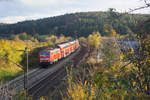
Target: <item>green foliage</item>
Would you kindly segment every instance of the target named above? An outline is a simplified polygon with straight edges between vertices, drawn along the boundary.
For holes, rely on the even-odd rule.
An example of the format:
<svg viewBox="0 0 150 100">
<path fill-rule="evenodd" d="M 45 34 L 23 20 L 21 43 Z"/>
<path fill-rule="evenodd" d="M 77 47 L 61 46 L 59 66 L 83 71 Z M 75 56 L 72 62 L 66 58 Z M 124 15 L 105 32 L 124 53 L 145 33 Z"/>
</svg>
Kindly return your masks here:
<svg viewBox="0 0 150 100">
<path fill-rule="evenodd" d="M 53 35 L 52 36 L 51 34 L 50 39 L 54 44 L 56 42 L 57 38 L 57 36 Z"/>
<path fill-rule="evenodd" d="M 121 100 L 132 99 L 133 96 L 137 96 L 135 92 L 135 94 L 130 93 L 134 90 L 131 84 L 133 82 L 129 80 L 127 76 L 128 76 L 131 70 L 132 66 L 133 65 L 127 65 L 129 66 L 124 69 L 121 67 L 125 65 L 129 62 L 124 62 L 119 60 L 120 54 L 119 47 L 118 49 L 117 44 L 114 39 L 108 38 L 106 39 L 104 39 L 102 43 L 103 47 L 101 49 L 101 53 L 103 54 L 102 59 L 102 63 L 101 61 L 98 65 L 97 63 L 97 68 L 96 68 L 92 79 L 94 79 L 94 83 L 98 86 L 99 90 L 99 98 L 109 100 L 109 99 L 116 100 Z"/>
<path fill-rule="evenodd" d="M 48 43 L 48 46 L 51 47 L 55 46 L 57 38 L 57 36 L 53 35 L 50 36 L 46 38 L 46 39 Z"/>
<path fill-rule="evenodd" d="M 83 44 L 87 44 L 87 39 L 84 37 L 80 37 L 79 40 L 79 42 Z"/>
<path fill-rule="evenodd" d="M 1 62 L 0 67 L 0 81 L 5 81 L 11 79 L 16 76 L 21 72 L 21 69 L 13 63 L 19 64 L 22 60 L 22 56 L 24 52 L 19 52 L 16 50 L 24 50 L 25 46 L 25 43 L 24 42 L 19 40 L 19 41 L 2 40 L 1 40 L 0 41 L 0 64 Z"/>
<path fill-rule="evenodd" d="M 24 50 L 25 46 L 25 43 L 22 41 L 14 41 L 4 40 L 0 40 L 0 54 L 1 56 L 0 57 L 1 59 L 0 62 L 1 60 L 5 62 L 1 62 L 1 65 L 0 66 L 3 66 L 4 67 L 6 63 L 10 65 L 13 63 L 8 60 L 16 61 L 15 62 L 17 63 L 21 61 L 22 60 L 21 56 L 23 53 L 24 52 L 19 52 L 16 50 Z"/>
<path fill-rule="evenodd" d="M 27 32 L 26 34 L 25 32 L 20 34 L 19 33 L 19 38 L 22 40 L 27 40 L 28 38 Z"/>
<path fill-rule="evenodd" d="M 8 80 L 12 80 L 13 79 L 17 76 L 21 75 L 23 72 L 20 68 L 14 67 L 10 67 L 12 68 L 0 68 L 0 82 L 7 82 Z"/>
<path fill-rule="evenodd" d="M 94 31 L 99 31 L 103 37 L 103 35 L 108 35 L 108 33 L 104 31 L 106 29 L 110 30 L 113 29 L 119 34 L 123 35 L 124 34 L 132 33 L 136 33 L 136 28 L 135 30 L 137 24 L 141 19 L 145 20 L 149 18 L 149 15 L 133 14 L 118 13 L 113 9 L 108 10 L 110 11 L 104 12 L 86 12 L 82 13 L 68 14 L 60 16 L 47 18 L 36 20 L 29 21 L 19 22 L 15 24 L 5 25 L 1 25 L 0 28 L 0 33 L 4 33 L 2 34 L 0 34 L 0 36 L 8 36 L 8 38 L 10 34 L 16 34 L 25 32 L 31 35 L 35 35 L 34 36 L 37 34 L 44 35 L 54 34 L 53 35 L 59 36 L 62 34 L 66 35 L 65 36 L 79 37 L 83 36 L 86 37 Z M 21 36 L 22 39 L 25 39 L 25 33 L 23 37 Z M 40 40 L 43 41 L 43 38 L 39 37 Z"/>
<path fill-rule="evenodd" d="M 31 40 L 37 44 L 40 42 L 35 38 L 36 39 Z"/>
<path fill-rule="evenodd" d="M 26 41 L 23 41 L 19 39 L 17 40 L 0 40 L 0 82 L 5 82 L 12 79 L 21 74 L 22 74 L 23 69 L 19 68 L 21 66 L 17 66 L 20 65 L 23 67 L 26 66 L 26 53 L 23 51 L 21 50 L 25 50 L 26 45 Z M 38 55 L 39 51 L 40 51 L 45 48 L 46 48 L 47 44 L 41 45 L 43 43 L 40 43 L 36 42 L 36 43 L 31 41 L 27 41 L 30 43 L 28 44 L 29 50 L 29 69 L 31 69 L 38 66 L 39 63 L 38 59 Z M 19 35 L 15 36 L 15 37 L 19 37 L 17 36 Z"/>
<path fill-rule="evenodd" d="M 101 57 L 102 61 L 97 63 L 95 57 L 94 59 L 95 55 L 90 55 L 93 56 L 89 58 L 88 62 L 86 62 L 78 67 L 72 72 L 68 74 L 68 85 L 69 85 L 67 89 L 67 97 L 64 98 L 64 100 L 68 100 L 73 99 L 77 96 L 78 96 L 79 100 L 83 100 L 83 98 L 86 100 L 137 100 L 149 100 L 149 93 L 148 95 L 149 89 L 149 78 L 148 80 L 149 74 L 149 65 L 150 60 L 147 59 L 149 58 L 142 58 L 138 60 L 132 58 L 133 61 L 132 64 L 128 57 L 121 53 L 117 43 L 114 38 L 108 38 L 102 38 L 101 44 L 102 46 L 100 49 L 101 53 L 102 53 Z M 132 49 L 131 48 L 130 55 L 130 59 L 133 54 L 134 54 L 134 50 Z M 92 97 L 91 98 L 93 99 L 89 99 L 91 93 L 93 93 Z M 140 68 L 136 65 L 138 63 L 141 65 Z M 87 90 L 86 91 L 86 86 L 91 89 Z M 144 61 L 147 63 L 141 63 L 141 61 L 144 62 Z M 141 88 L 140 84 L 143 83 Z M 73 74 L 77 74 L 76 76 Z M 147 66 L 144 65 L 147 64 Z M 87 85 L 88 82 L 88 87 Z"/>
<path fill-rule="evenodd" d="M 149 79 L 150 73 L 150 39 L 149 28 L 148 28 L 150 24 L 149 25 L 150 21 L 149 20 L 139 25 L 142 27 L 142 31 L 140 28 L 139 33 L 137 37 L 139 42 L 139 47 L 135 49 L 131 49 L 131 51 L 127 52 L 126 53 L 127 58 L 134 64 L 134 70 L 132 71 L 132 75 L 135 76 L 130 78 L 133 80 L 134 80 L 136 89 L 142 93 L 146 93 L 146 94 L 150 95 L 150 77 Z"/>
<path fill-rule="evenodd" d="M 38 35 L 37 39 L 41 42 L 46 42 L 47 40 L 45 39 L 49 36 L 45 35 Z"/>
<path fill-rule="evenodd" d="M 48 42 L 48 47 L 50 47 L 50 48 L 54 46 L 53 42 L 50 40 Z"/>
</svg>

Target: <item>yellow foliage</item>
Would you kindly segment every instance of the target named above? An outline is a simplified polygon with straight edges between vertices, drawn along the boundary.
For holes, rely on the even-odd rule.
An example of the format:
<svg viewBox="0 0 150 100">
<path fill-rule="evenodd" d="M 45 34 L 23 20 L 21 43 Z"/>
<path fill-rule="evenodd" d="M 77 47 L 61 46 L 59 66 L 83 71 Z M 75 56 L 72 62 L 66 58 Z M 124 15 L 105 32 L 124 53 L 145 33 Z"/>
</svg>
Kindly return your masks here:
<svg viewBox="0 0 150 100">
<path fill-rule="evenodd" d="M 135 49 L 131 48 L 130 54 L 134 54 L 134 50 Z"/>
<path fill-rule="evenodd" d="M 112 36 L 116 36 L 117 34 L 117 33 L 114 29 L 110 29 L 112 30 L 110 31 Z"/>
<path fill-rule="evenodd" d="M 21 74 L 22 70 L 22 69 L 18 67 L 20 66 L 15 65 L 17 64 L 21 64 L 20 63 L 23 59 L 23 57 L 21 56 L 23 56 L 25 52 L 23 51 L 18 51 L 21 50 L 25 50 L 26 44 L 25 42 L 20 40 L 16 41 L 12 40 L 0 40 L 0 81 L 4 81 L 3 82 L 10 80 L 15 77 Z M 34 44 L 29 44 L 28 47 L 29 45 L 29 50 L 32 50 L 33 49 L 32 45 Z M 6 78 L 9 77 L 11 78 Z M 15 64 L 13 63 L 17 63 Z"/>
<path fill-rule="evenodd" d="M 150 59 L 148 61 L 150 64 Z"/>
<path fill-rule="evenodd" d="M 105 29 L 105 32 L 109 32 L 108 29 Z"/>
<path fill-rule="evenodd" d="M 40 97 L 40 100 L 47 100 L 43 97 Z"/>
<path fill-rule="evenodd" d="M 147 85 L 145 85 L 144 90 L 147 90 Z"/>
<path fill-rule="evenodd" d="M 48 46 L 51 47 L 53 47 L 54 44 L 53 43 L 50 39 L 48 42 Z"/>
<path fill-rule="evenodd" d="M 80 37 L 79 39 L 80 43 L 85 44 L 87 44 L 87 39 L 83 37 Z"/>
<path fill-rule="evenodd" d="M 88 36 L 88 43 L 89 45 L 94 47 L 95 48 L 99 48 L 100 44 L 101 36 L 99 32 L 93 32 L 92 34 Z"/>
<path fill-rule="evenodd" d="M 52 36 L 46 38 L 47 41 L 53 41 L 51 42 L 55 43 L 57 39 L 57 36 L 53 35 L 50 35 Z"/>
<path fill-rule="evenodd" d="M 124 55 L 120 55 L 120 60 L 124 59 Z"/>
<path fill-rule="evenodd" d="M 96 97 L 95 94 L 96 96 L 95 92 L 96 90 L 95 86 L 94 86 L 90 84 L 86 81 L 85 80 L 84 84 L 80 82 L 76 82 L 78 83 L 70 81 L 73 79 L 68 79 L 68 82 L 69 86 L 67 90 L 68 94 L 68 97 L 72 100 L 92 100 Z"/>
<path fill-rule="evenodd" d="M 87 96 L 85 93 L 84 89 L 81 87 L 81 85 L 74 84 L 73 87 L 73 91 L 72 89 L 68 89 L 68 93 L 72 98 L 72 100 L 84 100 Z"/>
<path fill-rule="evenodd" d="M 117 78 L 118 76 L 118 74 L 114 74 L 114 78 Z"/>
<path fill-rule="evenodd" d="M 16 63 L 21 61 L 22 59 L 21 55 L 25 52 L 20 52 L 16 50 L 24 50 L 26 45 L 23 41 L 16 41 L 4 40 L 0 40 L 0 51 L 1 57 L 0 58 L 3 59 L 5 59 L 1 56 L 4 56 L 6 60 L 7 59 L 9 59 L 4 61 L 9 62 L 10 65 L 12 63 L 7 60 L 11 60 L 16 62 Z"/>
<path fill-rule="evenodd" d="M 96 64 L 96 60 L 92 57 L 90 57 L 87 62 L 90 64 Z"/>
<path fill-rule="evenodd" d="M 135 86 L 136 82 L 134 80 L 132 84 L 134 85 L 132 86 Z"/>
</svg>

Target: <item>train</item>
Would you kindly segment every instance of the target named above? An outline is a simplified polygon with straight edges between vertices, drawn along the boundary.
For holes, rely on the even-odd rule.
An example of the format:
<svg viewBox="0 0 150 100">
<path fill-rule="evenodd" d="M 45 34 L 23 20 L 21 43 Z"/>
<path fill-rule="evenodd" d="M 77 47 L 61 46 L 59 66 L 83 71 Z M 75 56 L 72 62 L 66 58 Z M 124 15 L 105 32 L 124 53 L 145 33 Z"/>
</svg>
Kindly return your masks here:
<svg viewBox="0 0 150 100">
<path fill-rule="evenodd" d="M 45 67 L 43 66 L 47 66 L 55 63 L 64 58 L 68 56 L 77 50 L 80 46 L 78 39 L 64 43 L 60 44 L 58 44 L 56 48 L 52 49 L 47 49 L 39 52 L 39 60 L 40 66 Z"/>
</svg>

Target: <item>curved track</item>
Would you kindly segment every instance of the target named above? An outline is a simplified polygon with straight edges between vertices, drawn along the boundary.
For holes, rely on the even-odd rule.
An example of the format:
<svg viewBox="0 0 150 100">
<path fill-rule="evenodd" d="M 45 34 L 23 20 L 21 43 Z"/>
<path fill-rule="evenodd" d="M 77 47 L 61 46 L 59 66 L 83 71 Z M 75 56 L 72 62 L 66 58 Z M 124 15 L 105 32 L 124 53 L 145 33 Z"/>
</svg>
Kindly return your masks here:
<svg viewBox="0 0 150 100">
<path fill-rule="evenodd" d="M 76 50 L 77 51 L 71 54 L 71 55 L 64 59 L 63 59 L 57 63 L 48 67 L 49 68 L 37 68 L 28 73 L 28 86 L 27 84 L 28 90 L 28 95 L 33 97 L 33 100 L 37 100 L 37 98 L 41 96 L 46 94 L 49 90 L 53 91 L 58 84 L 59 86 L 59 82 L 60 84 L 62 80 L 66 75 L 66 71 L 65 66 L 68 62 L 72 62 L 72 63 L 75 67 L 83 58 L 86 53 L 87 55 L 87 48 L 83 46 L 80 47 L 80 48 Z M 5 84 L 0 87 L 1 89 L 5 88 L 9 88 L 11 90 L 18 92 L 24 89 L 24 75 L 22 75 L 11 81 L 6 84 Z"/>
<path fill-rule="evenodd" d="M 43 79 L 39 80 L 39 82 L 35 85 L 29 88 L 28 92 L 29 96 L 33 97 L 33 100 L 37 100 L 39 97 L 45 95 L 50 89 L 51 91 L 55 90 L 56 87 L 60 84 L 62 80 L 66 75 L 67 74 L 66 71 L 64 64 L 65 66 L 66 62 L 71 61 L 74 66 L 75 66 L 82 60 L 84 56 L 87 52 L 87 48 L 83 46 L 80 47 L 82 48 L 79 48 L 76 52 L 69 56 L 65 59 L 59 62 L 52 67 L 56 67 L 58 68 L 54 71 L 46 75 Z"/>
</svg>

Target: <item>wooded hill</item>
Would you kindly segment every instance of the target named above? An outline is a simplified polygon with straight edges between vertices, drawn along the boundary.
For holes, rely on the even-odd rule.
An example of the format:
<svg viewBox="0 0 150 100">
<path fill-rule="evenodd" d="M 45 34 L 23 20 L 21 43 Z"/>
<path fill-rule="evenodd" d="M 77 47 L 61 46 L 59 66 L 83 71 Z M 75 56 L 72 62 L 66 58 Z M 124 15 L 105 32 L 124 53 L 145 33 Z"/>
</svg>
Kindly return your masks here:
<svg viewBox="0 0 150 100">
<path fill-rule="evenodd" d="M 136 33 L 136 25 L 141 21 L 148 20 L 146 19 L 150 18 L 150 15 L 142 14 L 132 14 L 119 13 L 115 12 L 112 10 L 111 10 L 107 12 L 84 12 L 71 14 L 67 14 L 59 16 L 52 17 L 35 20 L 26 21 L 20 22 L 13 24 L 0 25 L 0 36 L 3 37 L 1 36 L 6 37 L 11 35 L 9 34 L 18 34 L 24 32 L 26 32 L 31 35 L 35 35 L 39 34 L 42 35 L 53 34 L 58 36 L 61 34 L 65 35 L 66 36 L 74 36 L 72 37 L 80 36 L 84 36 L 86 37 L 94 31 L 98 31 L 102 34 L 100 35 L 109 35 L 109 34 L 112 29 L 116 31 L 118 33 L 122 35 L 132 33 Z"/>
</svg>

